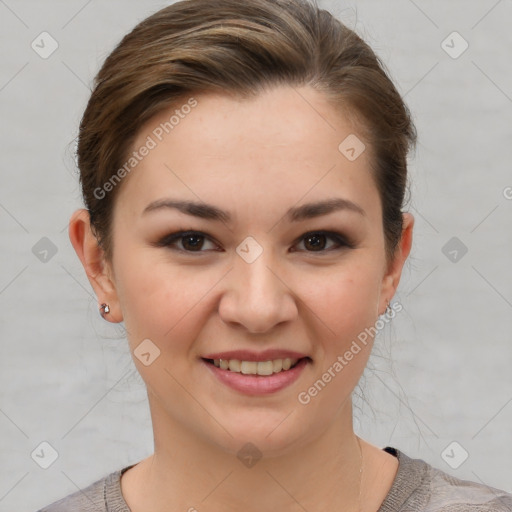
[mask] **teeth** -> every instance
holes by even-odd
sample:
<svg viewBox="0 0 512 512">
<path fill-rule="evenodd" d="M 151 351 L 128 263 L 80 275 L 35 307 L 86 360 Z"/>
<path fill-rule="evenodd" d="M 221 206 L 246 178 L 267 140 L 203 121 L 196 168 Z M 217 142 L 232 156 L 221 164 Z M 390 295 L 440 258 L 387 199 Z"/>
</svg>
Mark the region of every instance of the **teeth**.
<svg viewBox="0 0 512 512">
<path fill-rule="evenodd" d="M 230 371 L 241 372 L 241 361 L 237 360 L 230 360 L 229 363 L 229 369 L 232 370 Z"/>
<path fill-rule="evenodd" d="M 281 359 L 271 360 L 262 362 L 248 361 L 242 361 L 234 359 L 228 360 L 218 359 L 214 359 L 214 365 L 222 369 L 250 375 L 258 375 L 267 376 L 284 370 L 288 370 L 297 363 L 298 359 L 285 358 Z"/>
<path fill-rule="evenodd" d="M 272 375 L 273 371 L 273 361 L 267 361 L 265 362 L 260 362 L 254 363 L 256 368 L 256 373 L 259 375 Z"/>
<path fill-rule="evenodd" d="M 241 373 L 246 374 L 255 374 L 258 372 L 258 368 L 259 362 L 241 361 L 239 364 L 240 369 Z M 230 368 L 232 363 L 230 361 Z"/>
</svg>

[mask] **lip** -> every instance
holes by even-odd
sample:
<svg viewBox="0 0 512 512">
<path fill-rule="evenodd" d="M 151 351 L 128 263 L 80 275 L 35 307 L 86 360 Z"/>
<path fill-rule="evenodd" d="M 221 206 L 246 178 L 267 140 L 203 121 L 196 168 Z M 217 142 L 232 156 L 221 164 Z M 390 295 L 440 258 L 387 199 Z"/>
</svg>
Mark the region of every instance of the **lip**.
<svg viewBox="0 0 512 512">
<path fill-rule="evenodd" d="M 247 350 L 238 350 L 214 353 L 201 356 L 204 359 L 221 359 L 225 360 L 234 359 L 244 361 L 262 362 L 271 360 L 288 358 L 293 359 L 300 359 L 310 357 L 306 354 L 288 350 L 276 349 L 268 349 L 261 352 L 255 352 Z"/>
<path fill-rule="evenodd" d="M 298 379 L 311 359 L 303 356 L 296 364 L 293 368 L 268 376 L 252 375 L 248 375 L 219 368 L 203 359 L 202 362 L 221 383 L 241 393 L 248 395 L 267 395 L 281 390 L 289 386 Z"/>
</svg>

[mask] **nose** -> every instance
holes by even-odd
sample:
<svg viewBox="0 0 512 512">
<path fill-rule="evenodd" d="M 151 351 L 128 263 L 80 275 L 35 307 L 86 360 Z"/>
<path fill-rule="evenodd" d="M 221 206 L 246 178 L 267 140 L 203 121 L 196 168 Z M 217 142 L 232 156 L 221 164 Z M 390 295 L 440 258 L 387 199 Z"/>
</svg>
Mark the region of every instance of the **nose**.
<svg viewBox="0 0 512 512">
<path fill-rule="evenodd" d="M 271 250 L 264 250 L 256 260 L 250 263 L 237 255 L 235 259 L 234 268 L 226 275 L 225 289 L 219 304 L 219 314 L 224 323 L 242 325 L 249 333 L 264 333 L 270 331 L 276 326 L 296 318 L 298 313 L 295 295 L 281 269 L 271 257 Z"/>
</svg>

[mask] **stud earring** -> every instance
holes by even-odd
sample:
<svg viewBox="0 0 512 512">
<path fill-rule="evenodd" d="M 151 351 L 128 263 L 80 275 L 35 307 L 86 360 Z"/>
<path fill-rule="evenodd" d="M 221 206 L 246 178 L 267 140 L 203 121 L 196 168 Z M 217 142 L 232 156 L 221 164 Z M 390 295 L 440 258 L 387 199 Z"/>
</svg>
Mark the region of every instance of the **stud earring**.
<svg viewBox="0 0 512 512">
<path fill-rule="evenodd" d="M 100 313 L 103 318 L 105 317 L 105 314 L 107 314 L 110 312 L 110 308 L 108 304 L 104 303 L 102 303 L 99 309 Z"/>
</svg>

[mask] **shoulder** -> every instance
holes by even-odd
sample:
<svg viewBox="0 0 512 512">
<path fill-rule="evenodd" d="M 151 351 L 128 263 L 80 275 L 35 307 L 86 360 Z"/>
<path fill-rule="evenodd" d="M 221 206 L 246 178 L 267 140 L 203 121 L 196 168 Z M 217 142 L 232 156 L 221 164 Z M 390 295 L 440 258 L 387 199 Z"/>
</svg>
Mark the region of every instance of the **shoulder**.
<svg viewBox="0 0 512 512">
<path fill-rule="evenodd" d="M 401 451 L 394 449 L 399 459 L 399 469 L 392 487 L 379 512 L 508 512 L 512 512 L 512 494 L 507 492 L 481 483 L 460 479 L 432 466 L 423 460 L 409 457 Z"/>
<path fill-rule="evenodd" d="M 104 477 L 85 488 L 68 495 L 49 505 L 38 511 L 39 512 L 87 512 L 91 511 L 98 512 L 107 510 L 105 504 L 104 495 L 104 491 L 108 477 Z"/>
<path fill-rule="evenodd" d="M 38 512 L 106 512 L 112 510 L 111 506 L 117 511 L 122 512 L 129 511 L 124 501 L 120 492 L 120 477 L 122 472 L 132 466 L 117 470 L 97 480 L 88 486 L 64 497 L 37 511 Z"/>
<path fill-rule="evenodd" d="M 512 512 L 512 494 L 500 489 L 495 488 L 484 484 L 472 481 L 459 479 L 450 475 L 439 469 L 429 466 L 428 472 L 431 489 L 431 494 L 429 502 L 425 512 L 441 511 L 446 512 Z"/>
</svg>

